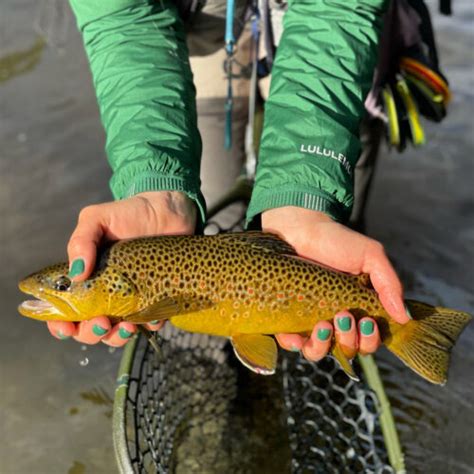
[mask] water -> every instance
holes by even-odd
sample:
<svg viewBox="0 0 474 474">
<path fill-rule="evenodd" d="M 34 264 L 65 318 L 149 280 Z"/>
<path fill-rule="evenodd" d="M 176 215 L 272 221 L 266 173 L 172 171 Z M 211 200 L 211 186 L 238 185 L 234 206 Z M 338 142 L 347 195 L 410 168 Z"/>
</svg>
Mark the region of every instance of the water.
<svg viewBox="0 0 474 474">
<path fill-rule="evenodd" d="M 94 362 L 83 368 L 79 363 L 85 356 L 74 341 L 59 342 L 51 338 L 43 325 L 19 317 L 15 308 L 22 298 L 14 286 L 20 277 L 41 266 L 65 258 L 65 244 L 81 207 L 110 199 L 107 182 L 111 174 L 103 154 L 104 139 L 81 41 L 65 3 L 56 1 L 2 0 L 0 7 L 0 59 L 13 53 L 16 63 L 8 62 L 8 80 L 0 83 L 0 289 L 5 329 L 0 348 L 0 401 L 2 412 L 0 458 L 0 473 L 113 472 L 115 464 L 111 439 L 110 408 L 80 394 L 95 393 L 99 384 L 103 400 L 113 397 L 114 381 L 121 350 L 112 353 L 105 347 L 89 347 L 86 357 Z M 442 125 L 427 126 L 428 145 L 402 154 L 384 152 L 368 212 L 369 232 L 385 244 L 406 284 L 408 295 L 474 312 L 473 275 L 474 232 L 473 159 L 474 48 L 472 0 L 454 1 L 456 18 L 435 18 L 442 65 L 449 77 L 454 94 L 449 116 Z M 448 386 L 436 388 L 422 381 L 384 352 L 379 357 L 407 457 L 408 472 L 463 473 L 474 472 L 474 381 L 472 376 L 474 327 L 470 325 L 455 348 Z M 47 46 L 38 49 L 40 35 L 46 39 Z"/>
<path fill-rule="evenodd" d="M 474 122 L 472 116 L 474 109 L 474 40 L 473 27 L 474 9 L 471 1 L 453 2 L 456 18 L 434 17 L 442 67 L 447 73 L 454 95 L 447 119 L 440 125 L 427 125 L 428 144 L 419 150 L 411 150 L 401 155 L 392 152 L 382 160 L 368 214 L 370 234 L 384 242 L 405 283 L 408 297 L 457 308 L 474 314 L 473 272 L 474 256 L 474 196 L 472 182 L 474 175 L 474 163 L 472 156 L 474 141 Z M 461 337 L 454 351 L 448 384 L 444 387 L 435 387 L 414 376 L 389 354 L 383 352 L 379 358 L 406 454 L 409 472 L 432 473 L 474 473 L 474 379 L 472 372 L 474 361 L 474 327 L 471 323 Z"/>
</svg>

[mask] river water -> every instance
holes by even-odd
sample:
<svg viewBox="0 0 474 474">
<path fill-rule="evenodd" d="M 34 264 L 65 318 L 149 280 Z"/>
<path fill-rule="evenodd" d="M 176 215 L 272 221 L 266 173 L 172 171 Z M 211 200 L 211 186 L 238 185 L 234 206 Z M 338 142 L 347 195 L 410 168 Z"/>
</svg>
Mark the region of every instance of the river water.
<svg viewBox="0 0 474 474">
<path fill-rule="evenodd" d="M 67 5 L 60 1 L 0 0 L 0 196 L 0 291 L 4 321 L 0 358 L 1 418 L 0 473 L 106 473 L 115 471 L 110 422 L 111 400 L 120 351 L 111 353 L 104 347 L 81 348 L 77 343 L 54 341 L 42 325 L 19 317 L 15 309 L 21 298 L 15 286 L 18 279 L 38 267 L 65 258 L 65 245 L 79 210 L 85 205 L 111 199 L 107 183 L 110 173 L 103 151 L 104 138 L 80 38 Z M 449 78 L 454 95 L 448 118 L 440 125 L 426 125 L 428 141 L 425 147 L 400 154 L 384 149 L 368 213 L 369 233 L 383 242 L 401 274 L 409 296 L 474 312 L 474 195 L 473 191 L 474 93 L 474 7 L 471 0 L 454 1 L 455 15 L 452 19 L 434 15 L 442 66 Z M 468 327 L 455 348 L 448 386 L 435 388 L 418 378 L 383 352 L 379 358 L 405 450 L 409 472 L 432 473 L 474 473 L 474 326 Z M 47 38 L 46 46 L 38 39 L 41 34 Z"/>
</svg>

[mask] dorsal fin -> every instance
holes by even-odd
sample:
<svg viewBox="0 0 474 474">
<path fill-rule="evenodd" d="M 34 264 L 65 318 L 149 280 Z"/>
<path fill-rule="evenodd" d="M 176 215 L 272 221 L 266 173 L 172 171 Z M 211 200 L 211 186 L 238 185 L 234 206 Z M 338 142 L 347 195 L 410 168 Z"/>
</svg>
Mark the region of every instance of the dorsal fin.
<svg viewBox="0 0 474 474">
<path fill-rule="evenodd" d="M 252 231 L 247 232 L 235 232 L 220 234 L 217 238 L 224 240 L 245 243 L 268 252 L 284 254 L 285 255 L 298 255 L 292 246 L 275 234 L 266 232 Z"/>
<path fill-rule="evenodd" d="M 370 275 L 366 273 L 364 273 L 357 275 L 355 278 L 357 279 L 358 283 L 365 287 L 369 289 L 374 289 L 370 278 Z"/>
</svg>

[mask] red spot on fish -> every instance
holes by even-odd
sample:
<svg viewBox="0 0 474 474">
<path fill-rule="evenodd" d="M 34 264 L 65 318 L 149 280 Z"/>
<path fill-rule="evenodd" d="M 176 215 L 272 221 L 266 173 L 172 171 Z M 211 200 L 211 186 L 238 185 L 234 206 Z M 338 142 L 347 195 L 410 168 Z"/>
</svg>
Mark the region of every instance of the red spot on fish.
<svg viewBox="0 0 474 474">
<path fill-rule="evenodd" d="M 179 277 L 175 277 L 173 280 L 173 283 L 176 285 L 178 285 L 180 281 Z"/>
<path fill-rule="evenodd" d="M 283 299 L 284 297 L 284 293 L 277 293 L 276 295 L 277 299 Z"/>
<path fill-rule="evenodd" d="M 319 302 L 319 306 L 320 308 L 324 308 L 327 304 L 325 300 L 320 300 Z"/>
<path fill-rule="evenodd" d="M 227 290 L 230 291 L 234 290 L 233 289 L 233 284 L 229 283 L 227 286 Z"/>
<path fill-rule="evenodd" d="M 295 291 L 289 291 L 288 295 L 289 297 L 293 297 L 295 293 L 293 292 Z"/>
<path fill-rule="evenodd" d="M 300 294 L 298 295 L 297 296 L 297 300 L 299 301 L 303 301 L 304 299 L 304 295 Z"/>
<path fill-rule="evenodd" d="M 199 283 L 200 290 L 201 289 L 205 289 L 206 287 L 206 282 L 203 280 L 202 279 Z"/>
<path fill-rule="evenodd" d="M 253 295 L 254 293 L 254 289 L 249 287 L 247 290 L 247 292 L 249 295 Z"/>
<path fill-rule="evenodd" d="M 339 301 L 335 300 L 337 301 L 333 301 L 331 306 L 332 306 L 333 309 L 337 309 L 339 306 Z"/>
</svg>

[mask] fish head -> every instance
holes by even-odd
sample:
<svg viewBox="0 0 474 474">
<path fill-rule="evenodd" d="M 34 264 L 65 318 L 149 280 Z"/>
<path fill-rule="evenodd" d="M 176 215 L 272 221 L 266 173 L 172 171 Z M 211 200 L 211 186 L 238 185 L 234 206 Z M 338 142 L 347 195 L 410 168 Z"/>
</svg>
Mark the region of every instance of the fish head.
<svg viewBox="0 0 474 474">
<path fill-rule="evenodd" d="M 47 267 L 23 279 L 19 284 L 19 289 L 23 292 L 33 296 L 38 299 L 25 301 L 18 308 L 19 312 L 26 317 L 46 321 L 50 320 L 61 321 L 84 321 L 98 316 L 123 317 L 133 313 L 138 310 L 138 294 L 135 285 L 117 269 L 110 267 L 99 268 L 87 280 L 80 282 L 72 281 L 68 276 L 68 267 L 66 263 Z"/>
</svg>

